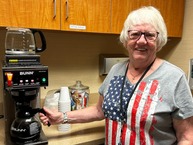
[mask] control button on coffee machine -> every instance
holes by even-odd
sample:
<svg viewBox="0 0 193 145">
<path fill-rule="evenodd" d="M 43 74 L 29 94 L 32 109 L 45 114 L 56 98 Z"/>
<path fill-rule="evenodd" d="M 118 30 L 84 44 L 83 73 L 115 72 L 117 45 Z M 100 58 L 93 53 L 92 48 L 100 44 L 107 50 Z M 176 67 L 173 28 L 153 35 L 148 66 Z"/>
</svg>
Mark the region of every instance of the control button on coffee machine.
<svg viewBox="0 0 193 145">
<path fill-rule="evenodd" d="M 7 74 L 6 72 L 7 82 L 7 86 L 10 87 L 12 86 L 12 83 L 13 73 L 9 72 Z"/>
</svg>

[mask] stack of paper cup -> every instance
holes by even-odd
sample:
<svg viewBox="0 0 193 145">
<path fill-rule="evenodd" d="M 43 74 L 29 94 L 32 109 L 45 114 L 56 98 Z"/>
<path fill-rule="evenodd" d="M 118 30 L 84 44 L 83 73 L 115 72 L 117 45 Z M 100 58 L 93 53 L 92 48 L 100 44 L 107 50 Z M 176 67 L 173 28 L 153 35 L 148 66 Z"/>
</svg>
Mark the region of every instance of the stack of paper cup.
<svg viewBox="0 0 193 145">
<path fill-rule="evenodd" d="M 68 87 L 61 87 L 60 92 L 59 100 L 58 105 L 58 111 L 65 113 L 66 112 L 71 111 L 71 101 L 69 93 L 69 91 Z M 58 126 L 58 130 L 61 131 L 65 132 L 66 131 L 70 130 L 71 126 L 70 124 L 61 124 L 59 125 Z"/>
</svg>

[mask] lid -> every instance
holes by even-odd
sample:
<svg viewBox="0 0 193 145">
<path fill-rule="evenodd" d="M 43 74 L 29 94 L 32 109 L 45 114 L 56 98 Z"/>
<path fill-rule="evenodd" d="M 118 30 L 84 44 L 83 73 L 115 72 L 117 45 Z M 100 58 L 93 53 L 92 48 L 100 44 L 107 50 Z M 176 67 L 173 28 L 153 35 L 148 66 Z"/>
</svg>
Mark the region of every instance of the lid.
<svg viewBox="0 0 193 145">
<path fill-rule="evenodd" d="M 31 30 L 27 28 L 23 28 L 11 27 L 9 27 L 5 28 L 9 31 L 23 32 L 31 32 Z"/>
<path fill-rule="evenodd" d="M 79 81 L 76 81 L 76 84 L 72 86 L 69 86 L 69 89 L 82 90 L 86 90 L 90 88 L 88 86 L 84 86 L 81 82 L 82 81 L 77 80 Z"/>
</svg>

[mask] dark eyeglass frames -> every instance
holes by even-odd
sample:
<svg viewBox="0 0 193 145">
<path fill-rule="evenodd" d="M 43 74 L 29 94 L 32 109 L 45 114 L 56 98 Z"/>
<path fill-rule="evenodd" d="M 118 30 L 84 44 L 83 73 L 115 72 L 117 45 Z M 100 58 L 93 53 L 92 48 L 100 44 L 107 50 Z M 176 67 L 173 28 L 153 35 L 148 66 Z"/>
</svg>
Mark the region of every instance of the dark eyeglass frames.
<svg viewBox="0 0 193 145">
<path fill-rule="evenodd" d="M 144 36 L 147 42 L 148 41 L 155 41 L 157 39 L 159 32 L 154 31 L 140 32 L 142 31 L 133 30 L 129 30 L 128 33 L 129 39 L 132 40 L 136 40 L 136 41 L 140 39 L 142 34 L 143 36 L 144 34 Z"/>
</svg>

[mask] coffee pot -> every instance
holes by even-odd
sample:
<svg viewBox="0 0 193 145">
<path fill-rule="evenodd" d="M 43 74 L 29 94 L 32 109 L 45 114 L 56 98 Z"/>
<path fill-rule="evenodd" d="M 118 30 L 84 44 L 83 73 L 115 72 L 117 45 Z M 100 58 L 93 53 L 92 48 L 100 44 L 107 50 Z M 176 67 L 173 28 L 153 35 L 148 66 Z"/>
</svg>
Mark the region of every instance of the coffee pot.
<svg viewBox="0 0 193 145">
<path fill-rule="evenodd" d="M 9 55 L 9 54 L 14 55 L 25 55 L 34 54 L 37 52 L 41 52 L 45 50 L 46 48 L 46 41 L 44 36 L 42 32 L 38 30 L 33 29 L 21 28 L 8 27 L 7 29 L 5 41 L 5 53 Z M 37 46 L 36 48 L 36 43 L 35 34 L 37 33 L 39 34 L 42 46 L 38 48 Z"/>
<path fill-rule="evenodd" d="M 17 111 L 16 118 L 12 123 L 10 131 L 10 134 L 13 141 L 17 141 L 25 143 L 26 142 L 31 142 L 39 138 L 40 136 L 41 130 L 42 128 L 40 123 L 35 115 L 35 114 L 39 112 L 44 113 L 45 113 L 43 109 L 38 108 L 32 109 L 32 108 L 28 106 L 23 106 L 18 112 Z"/>
<path fill-rule="evenodd" d="M 39 112 L 46 114 L 44 110 L 42 108 L 38 108 L 36 103 L 37 101 L 39 90 L 38 88 L 27 88 L 25 89 L 14 89 L 10 91 L 10 93 L 15 103 L 15 116 L 11 124 L 10 129 L 10 136 L 12 141 L 15 142 L 20 145 L 23 145 L 23 143 L 30 143 L 39 140 L 41 133 L 42 129 L 41 124 L 37 115 L 37 113 L 41 113 Z"/>
</svg>

